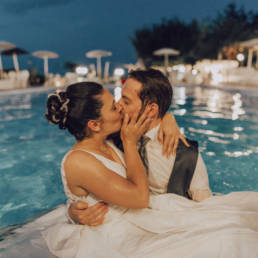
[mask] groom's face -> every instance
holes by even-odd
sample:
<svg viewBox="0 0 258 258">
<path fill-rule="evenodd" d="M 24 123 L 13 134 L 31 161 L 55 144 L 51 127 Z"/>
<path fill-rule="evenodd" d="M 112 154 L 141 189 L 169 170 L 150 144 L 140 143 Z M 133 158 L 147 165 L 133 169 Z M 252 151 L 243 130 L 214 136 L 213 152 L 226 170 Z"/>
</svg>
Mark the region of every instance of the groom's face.
<svg viewBox="0 0 258 258">
<path fill-rule="evenodd" d="M 120 104 L 122 108 L 122 112 L 128 114 L 129 118 L 135 113 L 139 113 L 141 111 L 142 107 L 142 102 L 139 96 L 139 94 L 142 88 L 142 84 L 136 80 L 132 78 L 128 78 L 130 79 L 127 79 L 123 87 L 122 92 L 122 96 L 120 100 L 119 99 L 119 104 Z"/>
</svg>

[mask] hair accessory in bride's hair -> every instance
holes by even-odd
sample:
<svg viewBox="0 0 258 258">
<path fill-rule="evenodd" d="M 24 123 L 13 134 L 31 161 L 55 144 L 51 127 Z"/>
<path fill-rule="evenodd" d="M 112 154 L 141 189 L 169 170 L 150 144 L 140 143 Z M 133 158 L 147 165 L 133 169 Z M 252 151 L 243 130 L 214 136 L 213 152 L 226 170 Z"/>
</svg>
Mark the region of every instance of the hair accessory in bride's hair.
<svg viewBox="0 0 258 258">
<path fill-rule="evenodd" d="M 59 105 L 51 105 L 50 108 L 51 116 L 51 120 L 49 120 L 50 123 L 59 124 L 60 127 L 64 129 L 67 118 L 68 110 L 68 104 L 70 101 L 70 100 L 67 96 L 65 91 L 60 90 L 56 90 L 56 92 L 48 95 L 48 99 L 52 98 L 50 97 L 55 97 L 58 99 Z M 50 116 L 49 115 L 49 112 L 47 108 L 46 113 L 46 117 Z"/>
<path fill-rule="evenodd" d="M 62 90 L 58 89 L 60 90 L 57 90 L 53 93 L 49 94 L 48 97 L 49 98 L 53 96 L 56 96 L 62 104 L 63 100 L 64 101 L 61 96 L 62 93 L 62 95 L 66 94 L 66 92 Z"/>
<path fill-rule="evenodd" d="M 68 97 L 66 100 L 62 105 L 60 109 L 60 110 L 64 112 L 63 124 L 65 124 L 66 120 L 67 120 L 68 108 L 68 104 L 70 101 L 70 100 Z"/>
</svg>

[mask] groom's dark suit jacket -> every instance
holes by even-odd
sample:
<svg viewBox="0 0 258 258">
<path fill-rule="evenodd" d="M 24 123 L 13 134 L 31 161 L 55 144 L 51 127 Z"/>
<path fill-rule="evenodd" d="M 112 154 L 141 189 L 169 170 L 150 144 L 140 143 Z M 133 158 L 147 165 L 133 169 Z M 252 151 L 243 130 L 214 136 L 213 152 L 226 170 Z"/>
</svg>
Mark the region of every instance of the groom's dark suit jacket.
<svg viewBox="0 0 258 258">
<path fill-rule="evenodd" d="M 187 140 L 191 147 L 186 147 L 180 139 L 177 151 L 175 161 L 171 175 L 169 181 L 167 189 L 167 193 L 174 193 L 185 197 L 190 199 L 188 192 L 193 175 L 196 167 L 198 155 L 198 142 L 187 139 Z M 122 143 L 120 137 L 120 133 L 116 133 L 111 136 L 110 137 L 118 148 L 123 151 Z"/>
</svg>

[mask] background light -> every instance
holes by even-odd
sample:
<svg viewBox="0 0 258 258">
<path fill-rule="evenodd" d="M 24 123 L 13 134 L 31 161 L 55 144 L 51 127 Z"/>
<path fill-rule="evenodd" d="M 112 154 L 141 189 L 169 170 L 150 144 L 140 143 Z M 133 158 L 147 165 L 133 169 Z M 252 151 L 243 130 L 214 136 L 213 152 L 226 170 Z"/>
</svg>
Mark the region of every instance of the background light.
<svg viewBox="0 0 258 258">
<path fill-rule="evenodd" d="M 116 102 L 120 100 L 121 96 L 121 90 L 122 92 L 121 86 L 120 88 L 119 86 L 115 88 L 114 91 L 115 100 Z"/>
<path fill-rule="evenodd" d="M 78 66 L 78 68 L 77 66 L 75 70 L 78 75 L 82 75 L 83 76 L 87 74 L 88 72 L 88 68 L 85 66 Z"/>
<path fill-rule="evenodd" d="M 237 54 L 236 59 L 237 57 L 237 60 L 241 62 L 242 61 L 243 61 L 245 57 L 242 53 L 238 53 L 240 54 Z"/>
<path fill-rule="evenodd" d="M 197 75 L 198 71 L 195 69 L 192 70 L 192 75 Z"/>
<path fill-rule="evenodd" d="M 125 74 L 125 70 L 122 68 L 116 68 L 114 71 L 114 76 L 116 76 L 120 77 L 124 75 Z"/>
<path fill-rule="evenodd" d="M 172 69 L 179 72 L 184 73 L 186 70 L 185 66 L 182 64 L 177 64 L 179 65 L 174 65 Z"/>
</svg>

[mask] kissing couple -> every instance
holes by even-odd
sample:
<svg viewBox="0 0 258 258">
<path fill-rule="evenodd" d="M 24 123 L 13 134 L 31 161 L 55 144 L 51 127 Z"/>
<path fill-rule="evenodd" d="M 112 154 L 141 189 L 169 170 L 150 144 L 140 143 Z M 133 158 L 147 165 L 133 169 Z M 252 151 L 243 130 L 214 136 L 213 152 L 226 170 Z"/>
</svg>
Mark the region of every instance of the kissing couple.
<svg viewBox="0 0 258 258">
<path fill-rule="evenodd" d="M 64 91 L 54 93 L 48 96 L 46 117 L 50 123 L 58 124 L 60 129 L 66 129 L 76 138 L 76 142 L 64 157 L 61 167 L 62 180 L 68 200 L 67 214 L 68 220 L 57 223 L 42 232 L 50 252 L 59 257 L 113 257 L 156 257 L 255 257 L 258 253 L 258 192 L 235 192 L 225 195 L 213 196 L 210 189 L 207 172 L 196 141 L 187 140 L 180 134 L 173 116 L 166 114 L 171 104 L 173 92 L 171 84 L 161 72 L 151 69 L 131 72 L 122 90 L 122 96 L 119 102 L 115 102 L 113 96 L 101 85 L 91 82 L 84 82 L 71 85 Z M 176 153 L 174 147 L 178 145 Z"/>
</svg>

